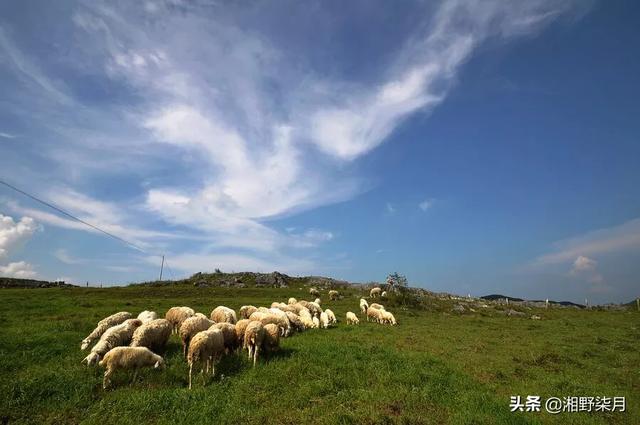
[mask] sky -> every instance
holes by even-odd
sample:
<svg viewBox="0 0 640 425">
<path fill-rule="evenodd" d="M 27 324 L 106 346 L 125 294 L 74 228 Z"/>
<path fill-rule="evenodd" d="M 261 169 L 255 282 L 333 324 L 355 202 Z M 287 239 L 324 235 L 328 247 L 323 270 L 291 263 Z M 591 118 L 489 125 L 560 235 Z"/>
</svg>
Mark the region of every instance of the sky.
<svg viewBox="0 0 640 425">
<path fill-rule="evenodd" d="M 444 0 L 439 2 L 303 1 L 38 1 L 0 2 L 0 179 L 129 242 L 130 246 L 0 185 L 0 275 L 110 285 L 157 279 L 162 255 L 166 257 L 165 277 L 181 278 L 199 271 L 278 271 L 294 275 L 323 275 L 358 282 L 383 281 L 390 272 L 405 274 L 411 286 L 475 296 L 497 293 L 533 299 L 553 299 L 595 303 L 628 302 L 640 295 L 640 46 L 640 5 L 636 2 L 530 0 L 525 2 Z"/>
</svg>

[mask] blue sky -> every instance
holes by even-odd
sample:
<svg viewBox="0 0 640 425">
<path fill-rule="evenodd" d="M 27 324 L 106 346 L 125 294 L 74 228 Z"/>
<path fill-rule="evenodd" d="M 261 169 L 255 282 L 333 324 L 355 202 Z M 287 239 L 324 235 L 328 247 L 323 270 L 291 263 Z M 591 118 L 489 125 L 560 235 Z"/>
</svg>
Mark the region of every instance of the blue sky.
<svg viewBox="0 0 640 425">
<path fill-rule="evenodd" d="M 534 1 L 352 2 L 172 2 L 2 2 L 0 15 L 0 177 L 144 249 L 137 251 L 0 186 L 0 274 L 110 284 L 155 279 L 163 253 L 176 277 L 200 271 L 280 271 L 292 274 L 320 274 L 357 281 L 381 281 L 393 270 L 406 274 L 412 285 L 463 294 L 503 293 L 515 296 L 597 302 L 628 301 L 638 296 L 640 269 L 640 55 L 640 7 L 634 2 Z"/>
</svg>

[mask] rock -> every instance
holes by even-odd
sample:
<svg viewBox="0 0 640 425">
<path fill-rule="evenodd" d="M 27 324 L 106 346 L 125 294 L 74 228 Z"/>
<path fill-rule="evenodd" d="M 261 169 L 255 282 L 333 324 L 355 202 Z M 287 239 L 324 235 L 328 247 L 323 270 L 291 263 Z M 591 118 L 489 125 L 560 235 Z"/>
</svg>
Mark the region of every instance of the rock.
<svg viewBox="0 0 640 425">
<path fill-rule="evenodd" d="M 526 316 L 526 314 L 522 312 L 517 311 L 512 309 L 511 309 L 506 312 L 506 314 L 509 316 L 520 316 L 518 317 Z"/>
<path fill-rule="evenodd" d="M 537 315 L 532 315 L 530 318 L 533 320 L 541 320 L 541 317 Z"/>
<path fill-rule="evenodd" d="M 281 273 L 275 271 L 270 274 L 263 274 L 257 275 L 255 281 L 257 286 L 270 286 L 275 287 L 284 288 L 288 287 L 288 281 L 289 277 Z"/>
<path fill-rule="evenodd" d="M 457 304 L 453 306 L 452 311 L 456 313 L 464 313 L 465 309 L 463 305 L 459 304 Z"/>
</svg>

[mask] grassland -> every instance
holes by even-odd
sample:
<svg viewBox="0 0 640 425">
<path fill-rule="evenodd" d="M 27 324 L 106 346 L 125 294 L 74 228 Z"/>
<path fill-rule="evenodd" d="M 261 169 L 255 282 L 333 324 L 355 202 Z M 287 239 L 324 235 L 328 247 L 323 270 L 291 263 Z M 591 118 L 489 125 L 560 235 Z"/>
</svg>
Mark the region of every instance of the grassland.
<svg viewBox="0 0 640 425">
<path fill-rule="evenodd" d="M 554 309 L 536 312 L 544 318 L 539 321 L 488 313 L 454 315 L 447 304 L 434 304 L 430 309 L 394 309 L 400 325 L 392 328 L 365 322 L 358 327 L 346 327 L 343 318 L 347 310 L 357 311 L 360 292 L 351 289 L 342 300 L 324 303 L 332 308 L 341 321 L 337 327 L 324 331 L 313 330 L 282 340 L 282 351 L 252 369 L 245 357 L 227 357 L 217 370 L 219 375 L 205 383 L 198 378 L 192 391 L 186 389 L 187 367 L 180 354 L 180 343 L 174 335 L 166 353 L 168 368 L 163 371 L 148 370 L 140 373 L 136 382 L 129 383 L 131 376 L 122 371 L 114 377 L 115 388 L 106 391 L 101 388 L 102 370 L 81 366 L 80 340 L 90 332 L 99 319 L 121 309 L 136 313 L 147 308 L 163 313 L 173 305 L 188 305 L 207 314 L 216 306 L 266 305 L 291 296 L 305 298 L 304 288 L 270 289 L 195 288 L 189 284 L 170 287 L 11 289 L 0 290 L 0 417 L 4 423 L 80 423 L 299 424 L 418 423 L 487 424 L 640 424 L 640 313 L 632 311 L 618 312 Z M 627 413 L 509 413 L 510 395 L 571 396 L 627 396 Z"/>
</svg>

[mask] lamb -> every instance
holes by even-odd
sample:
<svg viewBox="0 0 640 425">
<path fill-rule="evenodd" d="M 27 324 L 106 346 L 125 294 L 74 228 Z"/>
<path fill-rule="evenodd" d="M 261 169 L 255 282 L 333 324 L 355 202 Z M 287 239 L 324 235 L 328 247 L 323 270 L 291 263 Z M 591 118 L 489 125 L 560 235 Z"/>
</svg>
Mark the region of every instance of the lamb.
<svg viewBox="0 0 640 425">
<path fill-rule="evenodd" d="M 254 306 L 250 305 L 245 305 L 247 306 L 242 306 L 239 311 L 240 311 L 240 317 L 243 319 L 247 319 L 258 309 Z"/>
<path fill-rule="evenodd" d="M 370 290 L 370 296 L 371 298 L 375 298 L 380 295 L 380 294 L 382 291 L 382 289 L 378 287 L 375 287 Z"/>
<path fill-rule="evenodd" d="M 313 287 L 309 289 L 309 291 L 310 295 L 318 297 L 320 296 L 320 292 L 314 287 Z"/>
<path fill-rule="evenodd" d="M 369 308 L 366 313 L 367 319 L 367 321 L 371 321 L 369 320 L 372 319 L 377 322 L 380 322 L 381 316 L 381 312 L 384 310 L 380 310 L 375 308 Z"/>
<path fill-rule="evenodd" d="M 192 373 L 194 364 L 200 363 L 201 367 L 201 373 L 208 373 L 210 368 L 213 377 L 215 374 L 215 363 L 223 356 L 225 349 L 223 332 L 219 329 L 210 329 L 197 333 L 192 339 L 188 349 L 187 359 L 189 366 L 189 389 L 192 389 Z"/>
<path fill-rule="evenodd" d="M 296 331 L 301 332 L 305 330 L 305 326 L 301 319 L 297 314 L 290 312 L 286 312 L 288 319 L 292 326 Z"/>
<path fill-rule="evenodd" d="M 87 349 L 93 342 L 97 340 L 110 328 L 114 326 L 118 325 L 122 323 L 126 320 L 131 318 L 132 314 L 128 312 L 118 312 L 99 321 L 96 327 L 86 338 L 82 340 L 81 345 L 81 350 Z"/>
<path fill-rule="evenodd" d="M 326 312 L 322 312 L 320 315 L 320 319 L 319 320 L 321 329 L 322 328 L 327 329 L 329 326 L 329 320 L 327 315 Z"/>
<path fill-rule="evenodd" d="M 265 331 L 263 326 L 260 322 L 252 321 L 247 326 L 245 331 L 244 336 L 243 348 L 248 350 L 248 355 L 250 362 L 252 359 L 254 368 L 259 355 L 260 348 L 262 347 L 265 336 Z"/>
<path fill-rule="evenodd" d="M 288 304 L 291 305 L 297 304 L 298 301 L 296 300 L 297 299 L 292 297 L 288 299 Z"/>
<path fill-rule="evenodd" d="M 210 319 L 217 323 L 224 322 L 234 324 L 237 322 L 237 317 L 235 311 L 227 307 L 223 306 L 217 306 L 211 313 Z"/>
<path fill-rule="evenodd" d="M 369 306 L 367 302 L 364 298 L 361 298 L 360 301 L 360 307 L 362 314 L 366 314 L 367 310 L 368 310 Z"/>
<path fill-rule="evenodd" d="M 188 307 L 182 306 L 184 307 L 173 307 L 168 310 L 164 318 L 173 324 L 173 332 L 178 333 L 181 325 L 186 319 L 195 315 L 195 311 Z"/>
<path fill-rule="evenodd" d="M 329 309 L 327 309 L 323 312 L 327 314 L 329 326 L 337 323 L 337 319 L 334 313 Z"/>
<path fill-rule="evenodd" d="M 384 306 L 380 304 L 375 303 L 371 303 L 369 307 L 370 308 L 381 310 L 385 310 Z"/>
<path fill-rule="evenodd" d="M 222 331 L 224 340 L 224 346 L 228 353 L 231 353 L 235 351 L 237 347 L 237 339 L 236 328 L 234 324 L 224 322 L 212 325 L 210 329 L 219 329 Z"/>
<path fill-rule="evenodd" d="M 312 320 L 313 325 L 312 328 L 316 329 L 320 328 L 320 321 L 317 316 L 316 318 L 315 315 Z"/>
<path fill-rule="evenodd" d="M 170 337 L 172 332 L 173 326 L 167 319 L 158 319 L 145 323 L 144 323 L 134 331 L 130 347 L 146 347 L 157 353 L 159 352 L 163 352 Z"/>
<path fill-rule="evenodd" d="M 279 339 L 280 335 L 279 330 L 277 326 L 273 324 L 268 324 L 264 326 L 265 335 L 264 333 L 263 347 L 266 352 L 273 352 L 278 351 L 279 347 Z"/>
<path fill-rule="evenodd" d="M 180 327 L 179 331 L 179 335 L 182 342 L 183 350 L 183 354 L 186 358 L 191 339 L 198 333 L 208 329 L 216 322 L 209 320 L 203 313 L 196 313 L 196 315 L 185 320 Z"/>
<path fill-rule="evenodd" d="M 115 347 L 120 346 L 128 345 L 132 338 L 135 329 L 142 325 L 142 322 L 138 319 L 127 319 L 122 323 L 110 328 L 105 332 L 103 334 L 97 344 L 92 348 L 90 353 L 81 362 L 85 363 L 89 366 L 95 364 L 108 352 Z"/>
<path fill-rule="evenodd" d="M 314 328 L 313 318 L 312 318 L 311 314 L 308 309 L 304 308 L 299 311 L 299 316 L 300 320 L 305 327 L 306 328 L 310 329 Z"/>
<path fill-rule="evenodd" d="M 142 312 L 136 317 L 139 319 L 143 322 L 143 325 L 151 321 L 158 319 L 157 313 L 152 311 L 148 311 L 146 310 Z"/>
<path fill-rule="evenodd" d="M 346 313 L 346 320 L 347 324 L 359 325 L 359 321 L 358 317 L 352 312 L 350 311 Z"/>
<path fill-rule="evenodd" d="M 99 363 L 100 366 L 106 368 L 103 381 L 103 387 L 105 390 L 110 382 L 110 378 L 117 369 L 134 369 L 133 382 L 136 379 L 139 368 L 144 367 L 153 367 L 156 369 L 165 367 L 165 363 L 163 358 L 145 347 L 115 347 L 107 353 Z"/>
<path fill-rule="evenodd" d="M 391 312 L 386 311 L 382 310 L 380 314 L 380 322 L 385 324 L 396 325 L 397 323 L 394 316 Z"/>
<path fill-rule="evenodd" d="M 328 293 L 329 298 L 333 301 L 337 300 L 339 296 L 339 292 L 335 290 L 330 290 Z"/>
<path fill-rule="evenodd" d="M 307 307 L 311 314 L 315 317 L 319 317 L 319 316 L 322 312 L 320 305 L 314 302 L 310 302 Z"/>
<path fill-rule="evenodd" d="M 237 347 L 240 348 L 243 346 L 246 329 L 251 322 L 249 319 L 240 319 L 235 325 L 236 338 L 237 342 Z"/>
</svg>

